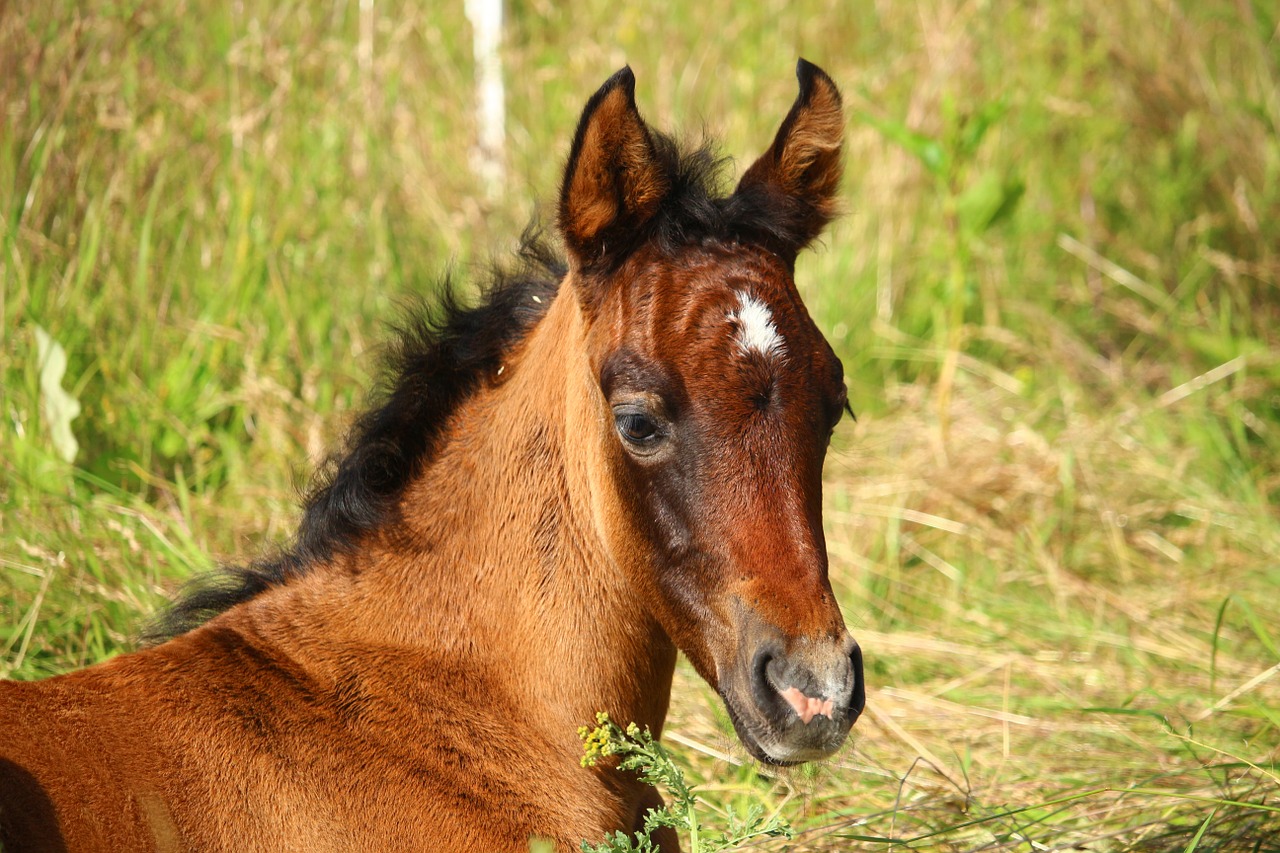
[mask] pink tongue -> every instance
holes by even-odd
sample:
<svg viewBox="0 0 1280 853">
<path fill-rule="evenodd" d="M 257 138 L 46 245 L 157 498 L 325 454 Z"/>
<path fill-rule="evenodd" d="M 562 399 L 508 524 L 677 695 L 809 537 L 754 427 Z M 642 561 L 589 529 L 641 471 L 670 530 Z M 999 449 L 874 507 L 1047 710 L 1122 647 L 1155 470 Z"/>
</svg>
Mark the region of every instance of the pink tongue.
<svg viewBox="0 0 1280 853">
<path fill-rule="evenodd" d="M 813 717 L 820 714 L 828 717 L 829 719 L 833 717 L 833 703 L 831 699 L 824 700 L 807 696 L 795 687 L 790 687 L 778 692 L 791 705 L 804 724 L 809 724 Z"/>
</svg>

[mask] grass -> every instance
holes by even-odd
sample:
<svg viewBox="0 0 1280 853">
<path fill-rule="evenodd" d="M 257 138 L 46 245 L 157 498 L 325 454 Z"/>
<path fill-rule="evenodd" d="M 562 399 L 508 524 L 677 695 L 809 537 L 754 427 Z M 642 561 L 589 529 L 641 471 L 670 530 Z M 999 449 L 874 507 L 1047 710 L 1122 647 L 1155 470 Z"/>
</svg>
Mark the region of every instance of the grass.
<svg viewBox="0 0 1280 853">
<path fill-rule="evenodd" d="M 525 220 L 552 196 L 578 109 L 607 74 L 629 61 L 645 115 L 659 127 L 713 131 L 741 161 L 763 149 L 794 94 L 794 57 L 813 59 L 843 84 L 850 115 L 846 215 L 798 270 L 811 309 L 845 361 L 859 424 L 843 428 L 828 466 L 827 515 L 833 582 L 866 653 L 871 691 L 856 743 L 833 762 L 773 777 L 744 761 L 715 697 L 688 671 L 679 672 L 668 739 L 712 811 L 760 800 L 797 829 L 789 850 L 1280 850 L 1280 619 L 1280 53 L 1275 9 L 1261 2 L 836 3 L 683 4 L 659 14 L 602 2 L 510 4 L 505 46 L 509 181 L 492 202 L 468 166 L 472 142 L 470 34 L 460 4 L 159 3 L 95 0 L 83 4 L 0 4 L 0 675 L 35 679 L 128 650 L 145 619 L 191 571 L 257 554 L 292 531 L 298 485 L 361 403 L 386 321 L 451 263 L 463 270 L 509 248 Z M 74 465 L 58 458 L 44 406 L 35 328 L 43 328 L 69 355 L 62 386 L 81 403 Z"/>
</svg>

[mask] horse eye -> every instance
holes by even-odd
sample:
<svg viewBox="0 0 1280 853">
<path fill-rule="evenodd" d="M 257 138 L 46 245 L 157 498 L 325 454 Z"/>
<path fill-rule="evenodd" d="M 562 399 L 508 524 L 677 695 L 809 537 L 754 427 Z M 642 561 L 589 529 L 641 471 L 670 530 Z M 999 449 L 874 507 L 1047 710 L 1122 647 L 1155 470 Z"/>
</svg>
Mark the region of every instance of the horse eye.
<svg viewBox="0 0 1280 853">
<path fill-rule="evenodd" d="M 834 432 L 835 428 L 843 418 L 844 414 L 848 414 L 851 419 L 856 423 L 857 419 L 848 397 L 847 388 L 842 387 L 839 401 L 839 405 L 835 409 L 831 421 L 831 428 Z"/>
<path fill-rule="evenodd" d="M 639 445 L 649 444 L 658 438 L 658 425 L 650 416 L 641 412 L 629 412 L 625 411 L 615 413 L 615 421 L 616 427 L 621 436 L 629 442 Z"/>
<path fill-rule="evenodd" d="M 831 429 L 834 430 L 843 419 L 847 413 L 854 422 L 858 421 L 849 402 L 846 400 L 840 407 L 836 409 L 831 421 Z"/>
</svg>

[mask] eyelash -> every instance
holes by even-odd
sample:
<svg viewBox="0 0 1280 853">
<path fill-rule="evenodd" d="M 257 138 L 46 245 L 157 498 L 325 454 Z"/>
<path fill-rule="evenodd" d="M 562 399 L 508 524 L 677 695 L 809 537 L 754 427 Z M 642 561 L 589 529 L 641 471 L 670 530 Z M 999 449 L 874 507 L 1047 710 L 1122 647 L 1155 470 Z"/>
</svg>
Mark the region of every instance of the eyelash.
<svg viewBox="0 0 1280 853">
<path fill-rule="evenodd" d="M 627 441 L 635 445 L 645 445 L 653 443 L 661 436 L 658 424 L 647 413 L 630 411 L 615 412 L 615 425 L 620 435 Z"/>
</svg>

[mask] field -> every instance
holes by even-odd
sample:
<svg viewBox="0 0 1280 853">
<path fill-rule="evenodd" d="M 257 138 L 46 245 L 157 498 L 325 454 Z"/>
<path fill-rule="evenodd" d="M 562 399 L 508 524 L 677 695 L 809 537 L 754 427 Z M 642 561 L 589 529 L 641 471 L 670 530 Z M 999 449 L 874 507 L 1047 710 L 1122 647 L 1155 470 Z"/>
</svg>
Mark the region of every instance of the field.
<svg viewBox="0 0 1280 853">
<path fill-rule="evenodd" d="M 29 679 L 66 671 L 131 648 L 145 622 L 192 573 L 261 554 L 293 532 L 299 488 L 365 400 L 389 322 L 451 268 L 461 280 L 509 248 L 532 215 L 546 221 L 580 106 L 610 73 L 629 62 L 644 116 L 657 127 L 716 136 L 738 167 L 764 149 L 794 96 L 796 56 L 816 61 L 843 87 L 848 115 L 844 216 L 797 270 L 810 309 L 844 361 L 857 423 L 842 425 L 827 464 L 826 517 L 833 582 L 868 662 L 869 704 L 852 744 L 833 762 L 776 775 L 747 762 L 714 695 L 685 667 L 678 673 L 668 740 L 715 823 L 723 809 L 756 800 L 790 820 L 798 835 L 766 850 L 1280 851 L 1280 23 L 1274 3 L 1122 0 L 831 2 L 681 3 L 662 13 L 603 0 L 510 2 L 502 47 L 507 107 L 505 182 L 491 188 L 477 175 L 472 35 L 460 2 L 0 2 L 0 676 Z"/>
</svg>

